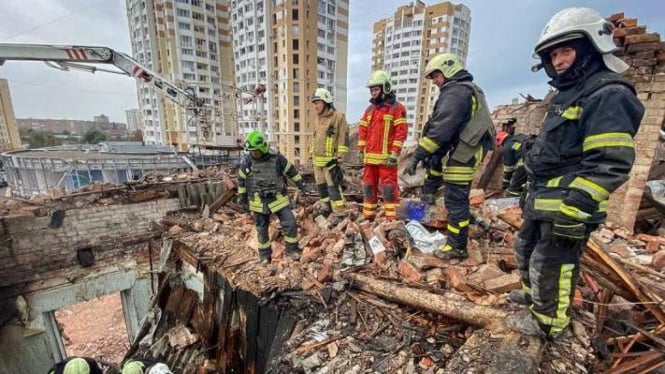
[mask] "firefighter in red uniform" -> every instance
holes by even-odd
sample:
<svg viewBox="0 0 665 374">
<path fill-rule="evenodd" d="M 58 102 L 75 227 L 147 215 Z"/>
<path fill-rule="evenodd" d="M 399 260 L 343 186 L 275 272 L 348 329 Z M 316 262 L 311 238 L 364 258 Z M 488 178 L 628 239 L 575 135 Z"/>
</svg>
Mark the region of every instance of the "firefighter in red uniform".
<svg viewBox="0 0 665 374">
<path fill-rule="evenodd" d="M 396 101 L 395 90 L 388 73 L 382 70 L 377 70 L 371 74 L 367 84 L 371 95 L 370 101 L 371 105 L 365 110 L 360 121 L 358 136 L 358 146 L 359 156 L 364 165 L 363 184 L 363 216 L 370 221 L 375 218 L 378 199 L 378 191 L 380 190 L 384 201 L 385 215 L 388 220 L 396 220 L 396 207 L 399 202 L 399 192 L 397 180 L 397 171 L 398 157 L 407 135 L 406 110 L 403 104 Z"/>
</svg>

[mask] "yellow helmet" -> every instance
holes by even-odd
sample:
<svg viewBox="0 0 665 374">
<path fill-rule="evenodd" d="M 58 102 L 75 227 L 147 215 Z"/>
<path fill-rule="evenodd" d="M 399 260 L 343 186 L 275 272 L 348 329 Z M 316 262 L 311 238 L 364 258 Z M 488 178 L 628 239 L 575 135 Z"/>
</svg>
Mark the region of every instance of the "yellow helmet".
<svg viewBox="0 0 665 374">
<path fill-rule="evenodd" d="M 123 365 L 121 374 L 144 374 L 144 368 L 145 368 L 144 364 L 138 361 L 130 360 Z"/>
<path fill-rule="evenodd" d="M 428 63 L 425 69 L 424 74 L 425 78 L 430 78 L 432 73 L 438 70 L 443 74 L 445 78 L 450 78 L 460 71 L 464 69 L 464 67 L 462 63 L 456 55 L 449 53 L 445 53 L 434 56 Z"/>
<path fill-rule="evenodd" d="M 390 75 L 386 71 L 382 70 L 377 70 L 372 72 L 370 76 L 366 85 L 369 88 L 377 86 L 381 86 L 384 94 L 388 94 L 394 91 L 394 89 Z"/>
<path fill-rule="evenodd" d="M 90 367 L 85 359 L 81 358 L 75 358 L 66 363 L 63 372 L 65 374 L 90 374 Z"/>
<path fill-rule="evenodd" d="M 325 102 L 326 103 L 331 104 L 333 103 L 333 99 L 331 94 L 327 89 L 323 88 L 317 88 L 314 94 L 310 97 L 310 102 L 315 102 L 313 101 L 321 100 Z"/>
</svg>

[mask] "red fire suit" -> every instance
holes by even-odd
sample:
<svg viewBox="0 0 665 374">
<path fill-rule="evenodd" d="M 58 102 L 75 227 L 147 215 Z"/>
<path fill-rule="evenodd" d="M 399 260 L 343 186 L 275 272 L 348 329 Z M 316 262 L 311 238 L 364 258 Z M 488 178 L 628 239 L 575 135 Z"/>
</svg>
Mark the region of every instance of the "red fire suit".
<svg viewBox="0 0 665 374">
<path fill-rule="evenodd" d="M 372 104 L 365 111 L 360 121 L 357 146 L 359 151 L 364 153 L 363 196 L 363 214 L 365 218 L 371 219 L 375 218 L 378 201 L 378 191 L 380 190 L 384 201 L 385 213 L 386 218 L 390 220 L 396 220 L 396 207 L 399 202 L 399 192 L 396 166 L 388 167 L 386 162 L 390 155 L 398 157 L 407 135 L 406 110 L 403 104 L 389 96 L 385 101 L 378 105 Z"/>
</svg>

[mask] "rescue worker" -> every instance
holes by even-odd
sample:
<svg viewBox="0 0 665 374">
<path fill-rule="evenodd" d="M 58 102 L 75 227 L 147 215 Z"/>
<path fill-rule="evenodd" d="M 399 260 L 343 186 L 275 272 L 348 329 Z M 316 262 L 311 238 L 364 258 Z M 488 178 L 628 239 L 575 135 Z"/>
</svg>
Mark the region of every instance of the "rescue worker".
<svg viewBox="0 0 665 374">
<path fill-rule="evenodd" d="M 569 324 L 569 314 L 576 283 L 578 279 L 581 253 L 590 233 L 605 219 L 609 195 L 627 180 L 635 157 L 634 138 L 644 113 L 644 107 L 637 98 L 634 88 L 619 75 L 629 67 L 612 53 L 616 48 L 612 38 L 613 27 L 597 11 L 587 8 L 567 8 L 555 14 L 545 26 L 535 47 L 533 55 L 541 60 L 532 70 L 545 69 L 549 82 L 558 92 L 551 101 L 539 135 L 525 157 L 525 165 L 529 176 L 530 184 L 523 210 L 524 222 L 518 236 L 515 247 L 524 290 L 512 292 L 509 296 L 512 301 L 528 305 L 540 326 L 544 337 L 552 339 L 562 334 Z"/>
<path fill-rule="evenodd" d="M 358 146 L 359 157 L 364 165 L 363 178 L 363 217 L 371 221 L 375 218 L 378 205 L 378 194 L 380 190 L 384 202 L 385 216 L 388 220 L 397 220 L 396 207 L 399 202 L 399 189 L 397 179 L 397 172 L 398 158 L 407 135 L 406 110 L 403 104 L 397 101 L 395 94 L 395 88 L 388 73 L 382 70 L 378 70 L 371 73 L 366 86 L 370 92 L 370 104 L 365 110 L 360 120 L 358 134 Z"/>
<path fill-rule="evenodd" d="M 90 358 L 82 357 L 71 357 L 58 363 L 52 368 L 49 370 L 48 374 L 101 374 L 103 373 L 101 369 L 96 362 L 96 361 Z"/>
<path fill-rule="evenodd" d="M 260 262 L 266 264 L 271 261 L 272 251 L 269 229 L 270 218 L 272 214 L 276 214 L 280 221 L 285 240 L 285 254 L 295 260 L 299 259 L 300 255 L 297 238 L 297 226 L 286 189 L 286 178 L 291 179 L 301 191 L 304 191 L 304 185 L 301 174 L 297 170 L 283 155 L 270 149 L 268 142 L 261 131 L 255 130 L 247 134 L 244 145 L 245 150 L 250 154 L 242 159 L 238 173 L 238 193 L 237 200 L 238 204 L 244 207 L 248 205 L 249 211 L 253 212 L 258 239 L 258 249 Z"/>
<path fill-rule="evenodd" d="M 172 372 L 168 366 L 164 363 L 159 362 L 154 360 L 134 358 L 128 360 L 123 363 L 122 368 L 121 374 L 172 374 Z"/>
<path fill-rule="evenodd" d="M 497 134 L 497 143 L 501 148 L 504 166 L 503 171 L 502 188 L 505 190 L 508 197 L 520 197 L 525 190 L 527 179 L 526 171 L 524 167 L 523 154 L 526 149 L 528 149 L 533 142 L 533 137 L 525 134 L 515 134 L 515 129 L 514 124 L 516 120 L 514 118 L 503 124 L 503 126 L 506 136 L 501 138 Z"/>
<path fill-rule="evenodd" d="M 432 253 L 439 259 L 468 258 L 467 245 L 468 226 L 470 222 L 469 197 L 472 180 L 487 150 L 495 148 L 495 132 L 483 91 L 473 81 L 473 77 L 463 66 L 456 55 L 445 53 L 433 57 L 427 64 L 424 75 L 441 90 L 430 118 L 424 126 L 422 135 L 412 159 L 405 170 L 407 174 L 414 175 L 419 164 L 427 160 L 425 179 L 422 200 L 430 204 L 435 203 L 435 195 L 439 187 L 444 183 L 444 196 L 445 206 L 448 211 L 448 236 L 446 244 Z"/>
<path fill-rule="evenodd" d="M 341 187 L 343 180 L 343 175 L 340 165 L 340 160 L 349 150 L 349 129 L 344 113 L 335 109 L 331 93 L 326 88 L 318 88 L 309 100 L 313 103 L 316 115 L 313 140 L 311 154 L 315 180 L 323 212 L 326 216 L 332 211 L 334 218 L 332 224 L 339 223 L 344 215 L 344 200 Z"/>
</svg>

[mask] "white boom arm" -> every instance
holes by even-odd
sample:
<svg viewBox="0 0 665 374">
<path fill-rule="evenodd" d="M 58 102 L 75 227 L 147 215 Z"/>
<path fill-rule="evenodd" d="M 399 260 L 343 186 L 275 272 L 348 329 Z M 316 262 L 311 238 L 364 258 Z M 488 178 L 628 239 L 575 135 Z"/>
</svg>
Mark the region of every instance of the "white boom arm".
<svg viewBox="0 0 665 374">
<path fill-rule="evenodd" d="M 36 61 L 42 61 L 50 66 L 64 70 L 75 69 L 85 70 L 90 72 L 103 71 L 131 76 L 149 85 L 171 100 L 184 108 L 193 107 L 194 110 L 203 107 L 203 100 L 196 98 L 195 94 L 180 88 L 164 79 L 129 56 L 106 47 L 86 46 L 65 46 L 38 44 L 0 43 L 0 65 L 9 60 Z M 90 64 L 112 64 L 122 71 L 108 70 L 89 65 Z"/>
</svg>

